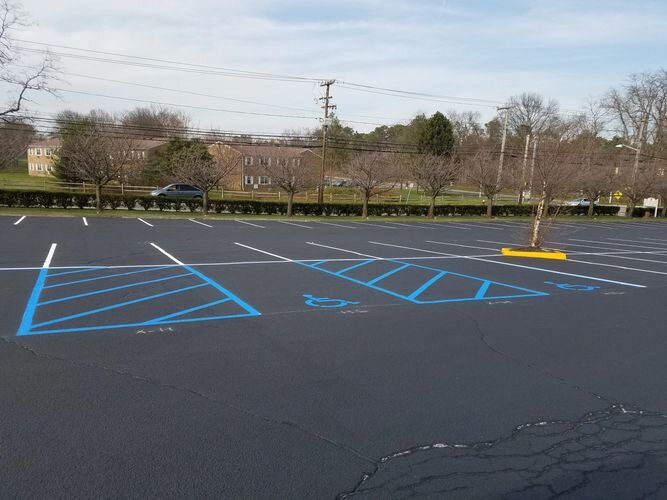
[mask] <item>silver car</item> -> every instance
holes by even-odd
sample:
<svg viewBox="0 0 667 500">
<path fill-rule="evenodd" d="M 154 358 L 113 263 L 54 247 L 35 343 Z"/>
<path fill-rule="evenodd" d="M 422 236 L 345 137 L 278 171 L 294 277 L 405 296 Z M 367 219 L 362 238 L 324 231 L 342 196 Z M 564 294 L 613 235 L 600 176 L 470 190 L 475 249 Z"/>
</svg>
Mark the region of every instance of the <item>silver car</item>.
<svg viewBox="0 0 667 500">
<path fill-rule="evenodd" d="M 153 191 L 149 194 L 154 197 L 183 198 L 201 199 L 204 193 L 201 189 L 193 185 L 177 183 L 179 184 L 171 184 L 159 189 Z"/>
</svg>

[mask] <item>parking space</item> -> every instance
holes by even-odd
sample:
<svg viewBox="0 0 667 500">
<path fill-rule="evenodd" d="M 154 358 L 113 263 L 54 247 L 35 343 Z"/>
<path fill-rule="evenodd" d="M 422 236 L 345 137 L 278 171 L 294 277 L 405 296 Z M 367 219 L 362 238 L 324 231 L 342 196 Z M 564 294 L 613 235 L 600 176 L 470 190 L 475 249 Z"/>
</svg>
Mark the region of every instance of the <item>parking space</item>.
<svg viewBox="0 0 667 500">
<path fill-rule="evenodd" d="M 481 466 L 458 486 L 483 488 L 492 468 L 479 443 L 503 455 L 506 446 L 535 460 L 551 460 L 547 448 L 531 446 L 532 430 L 544 426 L 549 433 L 564 421 L 576 429 L 596 421 L 600 434 L 624 415 L 651 416 L 654 435 L 631 437 L 614 447 L 598 444 L 597 453 L 604 458 L 623 456 L 622 469 L 637 452 L 646 465 L 652 463 L 654 448 L 636 451 L 638 443 L 652 442 L 660 452 L 667 452 L 667 398 L 658 381 L 667 378 L 662 306 L 667 296 L 667 224 L 659 222 L 560 221 L 548 226 L 546 246 L 568 251 L 566 262 L 500 256 L 499 247 L 526 245 L 528 221 L 388 221 L 229 219 L 46 218 L 0 217 L 3 320 L 0 337 L 0 375 L 9 383 L 0 394 L 10 411 L 2 429 L 11 453 L 12 491 L 21 497 L 30 476 L 44 474 L 68 443 L 77 451 L 56 463 L 57 477 L 68 477 L 83 467 L 92 486 L 105 481 L 103 471 L 113 459 L 70 441 L 69 427 L 74 421 L 84 440 L 94 440 L 97 449 L 116 450 L 117 441 L 139 439 L 128 465 L 152 459 L 158 469 L 151 481 L 180 482 L 187 497 L 189 480 L 241 496 L 250 482 L 255 496 L 332 498 L 353 493 L 382 499 L 398 495 L 406 469 L 415 482 L 466 471 L 466 465 L 443 451 L 456 444 Z M 22 471 L 21 464 L 34 428 L 52 437 L 32 466 Z M 172 444 L 150 420 L 187 430 L 187 443 Z M 31 490 L 37 497 L 65 489 L 61 479 L 51 479 Z M 599 476 L 589 476 L 586 483 L 595 485 L 592 496 L 609 497 L 609 484 Z M 503 480 L 504 493 L 512 497 L 527 484 Z M 572 436 L 554 431 L 552 446 L 570 446 Z M 146 487 L 146 474 L 126 478 L 133 488 Z M 567 469 L 558 458 L 551 466 L 567 477 Z M 650 478 L 660 473 L 647 465 L 638 467 Z M 511 462 L 510 467 L 530 472 L 531 465 Z M 593 458 L 584 457 L 581 468 L 595 467 Z M 432 469 L 417 464 L 433 456 Z M 61 396 L 49 400 L 44 386 Z M 122 491 L 120 483 L 108 491 Z"/>
</svg>

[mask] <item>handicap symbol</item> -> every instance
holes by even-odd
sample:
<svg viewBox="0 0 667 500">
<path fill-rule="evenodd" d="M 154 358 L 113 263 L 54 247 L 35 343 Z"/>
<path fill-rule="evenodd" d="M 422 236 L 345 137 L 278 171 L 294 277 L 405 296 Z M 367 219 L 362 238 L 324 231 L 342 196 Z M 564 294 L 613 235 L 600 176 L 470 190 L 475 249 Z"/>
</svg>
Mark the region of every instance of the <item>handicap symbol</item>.
<svg viewBox="0 0 667 500">
<path fill-rule="evenodd" d="M 554 285 L 561 289 L 575 291 L 590 291 L 601 288 L 598 286 L 594 286 L 577 284 L 555 283 L 547 281 L 543 283 Z"/>
<path fill-rule="evenodd" d="M 303 295 L 306 299 L 305 304 L 312 307 L 331 308 L 337 308 L 344 307 L 348 305 L 356 305 L 360 302 L 349 301 L 342 299 L 316 298 L 308 294 Z"/>
</svg>

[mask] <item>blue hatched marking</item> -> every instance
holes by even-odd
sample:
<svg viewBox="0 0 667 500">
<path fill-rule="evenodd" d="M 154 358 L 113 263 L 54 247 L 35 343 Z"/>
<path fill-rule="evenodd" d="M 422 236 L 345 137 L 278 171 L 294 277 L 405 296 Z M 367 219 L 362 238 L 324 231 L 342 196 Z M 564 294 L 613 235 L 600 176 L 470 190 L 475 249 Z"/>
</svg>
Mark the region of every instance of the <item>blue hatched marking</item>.
<svg viewBox="0 0 667 500">
<path fill-rule="evenodd" d="M 65 286 L 75 284 L 93 281 L 104 279 L 116 278 L 117 277 L 135 274 L 147 272 L 164 269 L 170 268 L 175 266 L 159 266 L 157 267 L 147 268 L 136 271 L 114 274 L 106 275 L 98 277 L 79 280 L 62 283 L 46 286 L 43 288 L 47 289 Z"/>
<path fill-rule="evenodd" d="M 178 323 L 185 323 L 247 317 L 260 316 L 261 313 L 227 289 L 192 267 L 187 265 L 181 266 L 165 265 L 116 274 L 108 275 L 49 286 L 45 284 L 48 278 L 64 274 L 70 274 L 77 271 L 49 274 L 49 269 L 41 268 L 38 277 L 27 304 L 17 334 L 18 336 L 31 335 L 116 329 L 127 327 L 139 327 Z M 134 304 L 204 287 L 211 287 L 223 294 L 224 298 L 204 304 L 144 321 L 103 325 L 50 329 L 35 329 L 110 310 L 117 309 Z M 87 296 L 101 294 L 115 290 L 165 281 L 186 276 L 195 276 L 204 282 L 202 283 L 106 306 L 34 324 L 33 322 L 38 307 L 48 304 L 52 304 Z M 187 273 L 129 284 L 50 300 L 40 303 L 39 298 L 43 289 L 91 281 L 171 268 L 182 267 Z M 208 316 L 183 319 L 177 317 L 228 302 L 232 302 L 244 310 L 240 313 Z M 107 269 L 107 267 L 100 266 L 80 271 Z"/>
<path fill-rule="evenodd" d="M 365 282 L 343 274 L 352 269 L 374 262 L 380 262 L 380 260 L 368 260 L 337 272 L 330 271 L 321 267 L 313 267 L 306 263 L 296 261 L 296 263 L 364 286 L 416 304 L 429 304 L 491 299 L 502 299 L 543 296 L 550 295 L 545 292 L 537 291 L 517 286 L 444 270 L 432 267 L 390 259 L 383 259 L 382 262 L 390 262 L 400 265 L 396 268 Z M 417 299 L 421 294 L 446 275 L 451 275 L 473 280 L 482 283 L 474 296 L 423 301 Z M 380 287 L 375 284 L 390 275 L 411 267 L 429 270 L 436 273 L 408 296 L 386 288 Z M 522 293 L 485 297 L 491 285 L 496 285 L 516 290 Z"/>
<path fill-rule="evenodd" d="M 38 305 L 46 305 L 66 301 L 88 296 L 96 295 L 118 290 L 123 289 L 170 280 L 191 275 L 190 273 L 185 273 L 177 275 L 162 278 L 144 281 L 103 289 L 85 293 L 78 294 L 57 299 L 50 300 L 38 303 Z"/>
<path fill-rule="evenodd" d="M 69 271 L 60 272 L 54 273 L 49 274 L 49 277 L 53 277 L 70 274 L 86 272 L 98 270 L 102 269 L 106 269 L 105 268 L 104 266 L 93 266 L 84 269 L 80 269 Z"/>
</svg>

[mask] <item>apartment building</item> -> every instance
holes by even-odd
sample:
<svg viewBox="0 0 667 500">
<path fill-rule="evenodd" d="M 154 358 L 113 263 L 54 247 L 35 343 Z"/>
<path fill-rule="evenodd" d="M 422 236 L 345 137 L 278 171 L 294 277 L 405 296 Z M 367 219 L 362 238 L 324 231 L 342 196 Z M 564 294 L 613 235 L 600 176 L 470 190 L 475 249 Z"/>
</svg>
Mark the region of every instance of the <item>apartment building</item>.
<svg viewBox="0 0 667 500">
<path fill-rule="evenodd" d="M 27 150 L 28 172 L 30 176 L 48 176 L 53 175 L 54 169 L 54 158 L 61 144 L 60 138 L 46 138 L 34 142 L 29 145 Z"/>
</svg>

